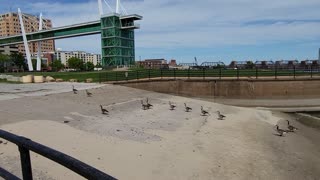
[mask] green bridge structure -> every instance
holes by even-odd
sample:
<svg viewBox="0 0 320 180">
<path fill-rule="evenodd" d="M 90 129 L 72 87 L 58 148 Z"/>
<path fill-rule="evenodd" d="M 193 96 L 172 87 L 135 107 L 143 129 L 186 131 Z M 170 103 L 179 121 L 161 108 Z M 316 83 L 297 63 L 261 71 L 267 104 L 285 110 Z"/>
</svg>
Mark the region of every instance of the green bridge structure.
<svg viewBox="0 0 320 180">
<path fill-rule="evenodd" d="M 142 16 L 135 14 L 126 15 L 122 15 L 117 13 L 112 13 L 110 14 L 102 15 L 100 20 L 65 26 L 61 27 L 54 28 L 47 30 L 43 30 L 36 32 L 26 33 L 27 41 L 30 42 L 36 42 L 46 40 L 52 40 L 96 34 L 101 34 L 101 42 L 102 62 L 102 66 L 106 67 L 109 66 L 116 66 L 129 65 L 134 64 L 135 58 L 135 35 L 134 30 L 140 28 L 139 24 L 135 24 L 135 21 L 142 19 Z M 3 37 L 0 38 L 0 46 L 14 45 L 23 43 L 23 38 L 22 34 L 18 35 Z"/>
</svg>

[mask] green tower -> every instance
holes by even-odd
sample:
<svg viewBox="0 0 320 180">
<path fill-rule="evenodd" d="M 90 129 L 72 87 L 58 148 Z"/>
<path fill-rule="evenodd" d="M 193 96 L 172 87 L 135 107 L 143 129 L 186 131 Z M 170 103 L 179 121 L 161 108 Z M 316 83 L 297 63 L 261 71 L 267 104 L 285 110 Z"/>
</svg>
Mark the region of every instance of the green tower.
<svg viewBox="0 0 320 180">
<path fill-rule="evenodd" d="M 141 18 L 143 17 L 135 14 L 129 15 L 122 15 L 115 13 L 105 15 L 101 17 L 101 35 L 102 57 L 102 64 L 104 67 L 113 66 L 123 66 L 130 65 L 134 64 L 135 60 L 135 48 L 134 33 L 134 29 L 138 29 L 139 25 L 134 23 L 134 21 L 143 19 Z"/>
</svg>

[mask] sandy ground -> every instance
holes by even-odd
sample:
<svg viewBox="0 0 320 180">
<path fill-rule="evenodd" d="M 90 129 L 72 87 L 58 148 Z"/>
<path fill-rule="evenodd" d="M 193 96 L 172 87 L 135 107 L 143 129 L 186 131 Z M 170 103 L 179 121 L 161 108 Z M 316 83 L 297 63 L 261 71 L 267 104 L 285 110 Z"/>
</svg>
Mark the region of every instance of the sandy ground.
<svg viewBox="0 0 320 180">
<path fill-rule="evenodd" d="M 1 83 L 0 86 L 0 100 L 6 100 L 18 98 L 28 96 L 40 96 L 59 93 L 65 92 L 69 92 L 71 89 L 73 84 L 76 84 L 74 83 L 65 82 L 61 83 L 56 83 L 34 84 L 35 83 L 27 84 L 9 84 Z M 77 85 L 77 89 L 80 90 L 88 89 L 93 88 L 99 87 L 103 86 L 98 84 L 92 83 L 76 83 Z"/>
<path fill-rule="evenodd" d="M 34 96 L 23 96 L 29 93 L 21 93 L 19 98 L 0 101 L 0 128 L 24 136 L 70 155 L 95 167 L 119 179 L 241 179 L 318 179 L 320 175 L 320 135 L 319 131 L 303 125 L 292 119 L 291 123 L 300 128 L 298 132 L 288 134 L 284 137 L 280 137 L 275 134 L 274 125 L 278 123 L 282 129 L 287 127 L 283 119 L 290 118 L 283 114 L 260 109 L 229 106 L 201 100 L 156 93 L 119 86 L 107 85 L 100 87 L 96 85 L 89 86 L 82 84 L 73 84 L 78 88 L 92 88 L 93 97 L 86 97 L 85 92 L 81 91 L 77 95 L 70 92 L 70 84 L 57 84 L 65 87 L 55 89 L 56 85 L 45 86 L 37 89 L 49 89 L 50 93 L 43 95 L 34 89 Z M 82 179 L 81 177 L 58 165 L 36 154 L 31 154 L 34 176 L 38 179 Z M 0 166 L 21 177 L 19 154 L 16 146 L 9 142 L 0 144 Z M 140 100 L 148 97 L 154 108 L 145 111 L 141 109 Z M 110 111 L 110 115 L 102 115 L 99 108 L 101 103 Z M 200 105 L 210 112 L 210 116 L 200 116 Z M 217 120 L 217 109 L 227 116 L 226 120 Z M 168 101 L 172 101 L 178 106 L 176 110 L 170 112 Z M 192 112 L 184 112 L 183 102 L 194 108 Z M 11 85 L 15 88 L 22 85 Z"/>
</svg>

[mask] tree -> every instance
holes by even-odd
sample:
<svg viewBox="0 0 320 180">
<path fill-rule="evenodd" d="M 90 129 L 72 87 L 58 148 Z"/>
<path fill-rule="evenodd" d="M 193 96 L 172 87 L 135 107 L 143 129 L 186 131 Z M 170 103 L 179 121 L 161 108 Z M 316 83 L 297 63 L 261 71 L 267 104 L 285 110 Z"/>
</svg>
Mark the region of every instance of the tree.
<svg viewBox="0 0 320 180">
<path fill-rule="evenodd" d="M 24 58 L 22 53 L 12 53 L 10 56 L 11 59 L 16 66 L 17 66 L 21 69 L 22 68 L 27 69 L 27 65 Z"/>
<path fill-rule="evenodd" d="M 96 63 L 98 64 L 94 67 L 98 68 L 102 68 L 102 65 L 100 63 Z"/>
<path fill-rule="evenodd" d="M 4 72 L 7 67 L 10 63 L 10 57 L 8 55 L 2 54 L 0 52 L 0 72 Z"/>
<path fill-rule="evenodd" d="M 32 59 L 32 65 L 35 70 L 37 66 L 37 59 Z"/>
<path fill-rule="evenodd" d="M 253 69 L 254 67 L 254 63 L 251 61 L 247 61 L 246 66 L 247 69 Z"/>
<path fill-rule="evenodd" d="M 94 64 L 92 62 L 88 62 L 84 64 L 86 71 L 93 71 L 94 69 Z"/>
<path fill-rule="evenodd" d="M 68 59 L 68 66 L 69 68 L 79 70 L 83 70 L 84 68 L 83 64 L 84 66 L 84 64 L 82 60 L 78 58 L 74 57 L 72 57 Z"/>
<path fill-rule="evenodd" d="M 61 62 L 61 60 L 54 60 L 51 64 L 52 71 L 57 71 L 55 72 L 59 71 L 64 68 L 64 66 Z"/>
</svg>

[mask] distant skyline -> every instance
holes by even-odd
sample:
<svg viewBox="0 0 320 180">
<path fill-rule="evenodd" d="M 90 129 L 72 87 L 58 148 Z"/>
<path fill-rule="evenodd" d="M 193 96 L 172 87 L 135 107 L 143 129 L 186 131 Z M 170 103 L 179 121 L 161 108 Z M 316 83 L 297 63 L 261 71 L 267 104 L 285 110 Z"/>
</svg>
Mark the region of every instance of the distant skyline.
<svg viewBox="0 0 320 180">
<path fill-rule="evenodd" d="M 318 59 L 318 53 L 320 46 L 320 14 L 318 9 L 320 5 L 320 0 L 271 0 L 267 1 L 263 0 L 203 0 L 199 1 L 187 0 L 121 0 L 128 13 L 135 13 L 141 15 L 145 18 L 140 22 L 141 29 L 136 30 L 136 59 L 145 59 L 156 58 L 175 59 L 179 62 L 193 62 L 195 55 L 200 62 L 209 61 L 222 61 L 228 63 L 232 60 L 267 60 L 296 59 L 300 60 L 307 59 Z M 97 0 L 27 0 L 13 0 L 7 1 L 1 0 L 0 13 L 16 11 L 19 6 L 23 12 L 38 15 L 41 11 L 45 17 L 52 20 L 55 27 L 99 19 Z M 61 48 L 68 51 L 79 50 L 95 53 L 101 53 L 100 44 L 100 34 L 91 36 L 56 40 L 56 48 Z M 116 0 L 106 0 L 113 8 Z M 108 6 L 103 6 L 106 13 Z"/>
</svg>

